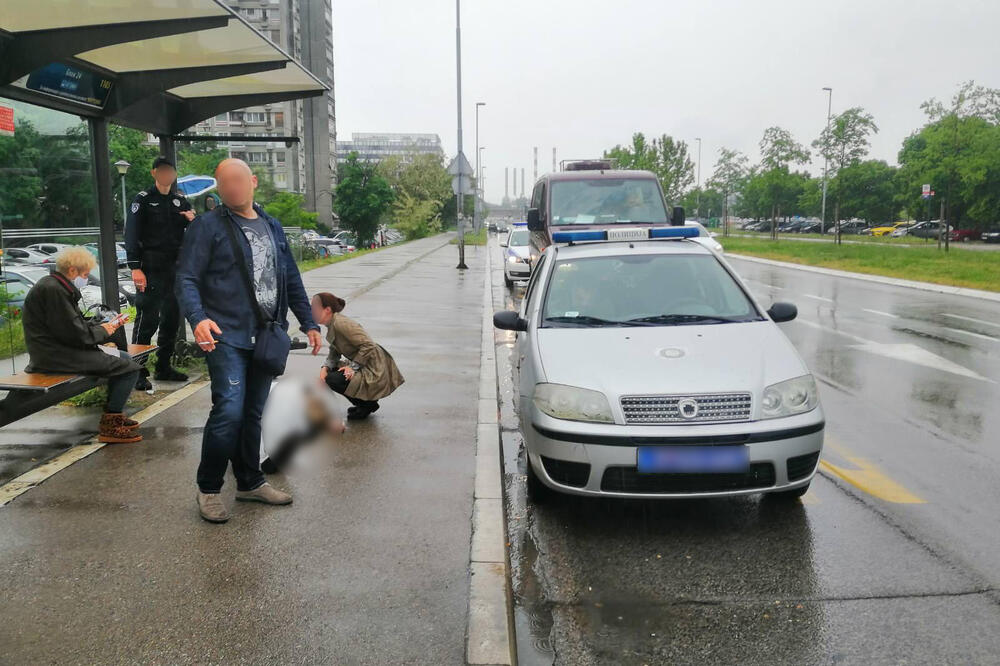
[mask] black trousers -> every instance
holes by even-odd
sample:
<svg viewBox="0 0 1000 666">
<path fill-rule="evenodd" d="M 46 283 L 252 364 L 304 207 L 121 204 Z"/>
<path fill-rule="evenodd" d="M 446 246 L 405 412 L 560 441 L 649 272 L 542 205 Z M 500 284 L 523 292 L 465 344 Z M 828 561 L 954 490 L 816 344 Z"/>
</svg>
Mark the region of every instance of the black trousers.
<svg viewBox="0 0 1000 666">
<path fill-rule="evenodd" d="M 136 294 L 137 317 L 133 332 L 133 344 L 150 344 L 154 333 L 158 330 L 157 343 L 157 370 L 164 370 L 168 368 L 175 348 L 179 324 L 179 307 L 174 291 L 175 272 L 146 271 L 147 283 L 145 290 Z"/>
<path fill-rule="evenodd" d="M 376 401 L 361 400 L 344 395 L 349 383 L 342 370 L 332 370 L 327 373 L 326 382 L 331 389 L 347 398 L 352 404 L 362 410 L 370 411 L 379 405 Z"/>
</svg>

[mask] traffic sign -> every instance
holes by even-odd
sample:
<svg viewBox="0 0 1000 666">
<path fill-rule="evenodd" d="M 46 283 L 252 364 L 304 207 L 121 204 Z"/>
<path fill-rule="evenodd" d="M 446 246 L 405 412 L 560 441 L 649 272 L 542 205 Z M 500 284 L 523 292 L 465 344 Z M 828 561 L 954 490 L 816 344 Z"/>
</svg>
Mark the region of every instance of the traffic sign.
<svg viewBox="0 0 1000 666">
<path fill-rule="evenodd" d="M 931 185 L 929 184 L 923 184 L 922 187 L 922 195 L 927 196 L 927 195 L 931 194 Z"/>
<path fill-rule="evenodd" d="M 472 176 L 474 172 L 471 165 L 468 161 L 463 153 L 459 153 L 456 158 L 452 160 L 447 169 L 447 174 L 454 176 Z"/>
<path fill-rule="evenodd" d="M 471 193 L 472 188 L 470 175 L 457 175 L 452 178 L 452 187 L 453 193 L 457 195 Z"/>
</svg>

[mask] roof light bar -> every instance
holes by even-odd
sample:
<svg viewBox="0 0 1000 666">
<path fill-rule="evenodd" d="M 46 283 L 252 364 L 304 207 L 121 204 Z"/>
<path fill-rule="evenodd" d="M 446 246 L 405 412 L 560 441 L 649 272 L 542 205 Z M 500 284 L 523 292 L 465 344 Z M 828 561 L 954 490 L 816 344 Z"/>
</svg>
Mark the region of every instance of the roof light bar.
<svg viewBox="0 0 1000 666">
<path fill-rule="evenodd" d="M 662 239 L 676 239 L 693 238 L 699 236 L 699 230 L 695 227 L 672 226 L 672 227 L 615 229 L 611 230 L 603 229 L 552 232 L 552 240 L 556 243 L 566 243 L 625 240 Z"/>
</svg>

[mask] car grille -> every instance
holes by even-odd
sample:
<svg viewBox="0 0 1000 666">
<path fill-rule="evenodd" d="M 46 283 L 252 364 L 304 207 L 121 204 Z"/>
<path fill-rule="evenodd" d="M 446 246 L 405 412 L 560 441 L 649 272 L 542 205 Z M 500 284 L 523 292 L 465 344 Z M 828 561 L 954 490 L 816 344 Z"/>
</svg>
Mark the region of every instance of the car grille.
<svg viewBox="0 0 1000 666">
<path fill-rule="evenodd" d="M 700 493 L 732 491 L 759 488 L 767 488 L 775 484 L 774 466 L 770 463 L 752 463 L 747 473 L 703 474 L 657 473 L 649 474 L 639 474 L 635 466 L 606 468 L 601 481 L 601 490 L 608 492 L 635 493 Z"/>
<path fill-rule="evenodd" d="M 789 481 L 795 481 L 809 476 L 815 468 L 820 454 L 816 453 L 793 457 L 787 460 L 787 475 Z"/>
<path fill-rule="evenodd" d="M 590 474 L 590 464 L 577 462 L 558 460 L 549 458 L 542 456 L 541 459 L 546 472 L 553 481 L 562 485 L 577 487 L 582 487 L 586 485 Z"/>
<path fill-rule="evenodd" d="M 623 396 L 620 401 L 626 424 L 631 425 L 750 421 L 752 398 L 750 393 L 725 393 L 719 394 L 644 396 Z M 693 400 L 697 405 L 697 415 L 685 419 L 678 404 L 687 399 Z"/>
</svg>

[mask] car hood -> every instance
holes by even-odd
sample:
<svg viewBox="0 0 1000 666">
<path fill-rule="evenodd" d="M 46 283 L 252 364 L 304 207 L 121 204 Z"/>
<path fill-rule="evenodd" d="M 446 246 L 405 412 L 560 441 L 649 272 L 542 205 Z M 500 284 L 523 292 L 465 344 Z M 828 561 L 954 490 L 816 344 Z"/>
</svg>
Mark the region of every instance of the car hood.
<svg viewBox="0 0 1000 666">
<path fill-rule="evenodd" d="M 530 248 L 527 246 L 509 246 L 507 249 L 507 253 L 510 255 L 514 255 L 522 258 L 526 258 L 529 256 Z"/>
<path fill-rule="evenodd" d="M 807 374 L 808 370 L 796 351 L 782 331 L 770 320 L 755 322 L 709 325 L 624 328 L 536 328 L 544 381 L 586 388 L 603 392 L 614 402 L 621 395 L 733 392 L 748 391 L 757 397 L 767 385 Z"/>
</svg>

